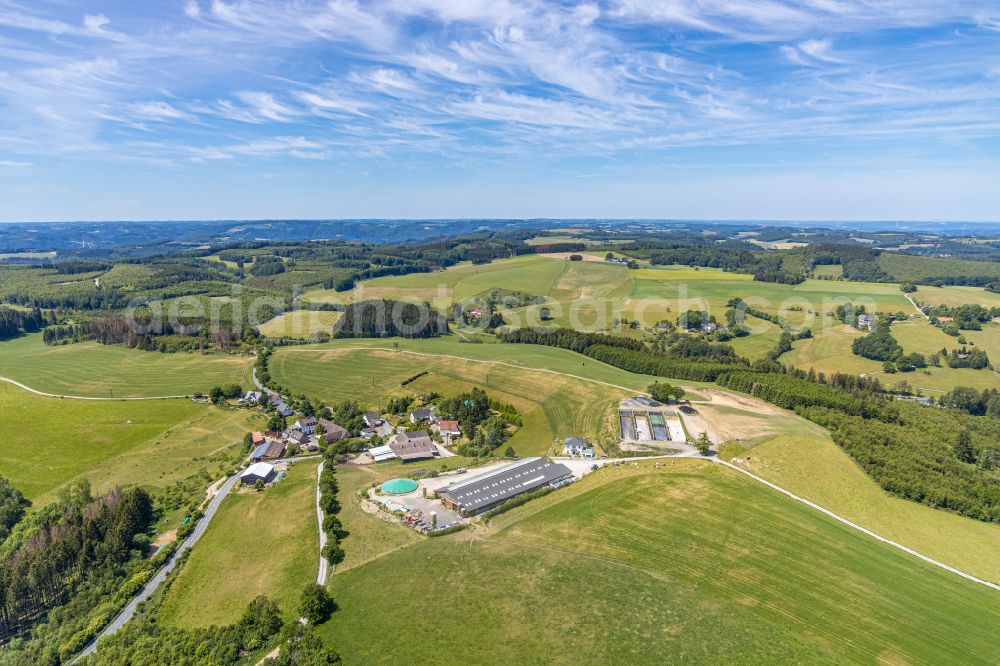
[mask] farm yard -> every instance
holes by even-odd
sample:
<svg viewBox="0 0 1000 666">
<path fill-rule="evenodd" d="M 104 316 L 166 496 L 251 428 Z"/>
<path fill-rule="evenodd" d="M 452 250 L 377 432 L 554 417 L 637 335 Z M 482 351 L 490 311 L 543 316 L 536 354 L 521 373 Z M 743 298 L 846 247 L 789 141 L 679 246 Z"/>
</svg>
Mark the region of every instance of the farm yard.
<svg viewBox="0 0 1000 666">
<path fill-rule="evenodd" d="M 147 352 L 116 345 L 103 345 L 93 342 L 48 346 L 43 343 L 40 333 L 0 342 L 0 375 L 20 382 L 36 390 L 57 395 L 73 395 L 108 398 L 161 396 L 206 393 L 214 386 L 235 382 L 248 389 L 252 385 L 251 370 L 254 358 L 217 353 L 168 353 Z"/>
<path fill-rule="evenodd" d="M 774 492 L 706 462 L 676 460 L 656 467 L 651 463 L 631 464 L 593 474 L 570 487 L 507 513 L 489 527 L 451 537 L 420 542 L 334 576 L 330 586 L 342 607 L 336 620 L 320 627 L 321 634 L 351 662 L 379 662 L 384 655 L 406 652 L 412 659 L 456 663 L 497 657 L 529 663 L 534 655 L 586 654 L 584 661 L 649 661 L 664 653 L 686 652 L 699 661 L 723 661 L 734 658 L 822 662 L 865 661 L 881 658 L 927 664 L 958 655 L 967 663 L 988 663 L 992 638 L 990 627 L 1000 620 L 1000 601 L 992 591 L 976 586 L 876 542 Z M 435 581 L 435 598 L 447 599 L 452 612 L 434 615 L 419 612 L 428 580 Z M 364 632 L 369 619 L 402 612 L 410 619 L 390 632 Z M 447 635 L 452 649 L 444 653 L 423 638 L 430 633 Z M 541 604 L 550 611 L 527 622 L 525 610 Z M 593 612 L 573 614 L 583 604 Z M 450 571 L 441 571 L 440 562 L 450 562 Z M 390 576 L 393 586 L 377 585 Z M 576 617 L 570 629 L 562 619 Z"/>
</svg>

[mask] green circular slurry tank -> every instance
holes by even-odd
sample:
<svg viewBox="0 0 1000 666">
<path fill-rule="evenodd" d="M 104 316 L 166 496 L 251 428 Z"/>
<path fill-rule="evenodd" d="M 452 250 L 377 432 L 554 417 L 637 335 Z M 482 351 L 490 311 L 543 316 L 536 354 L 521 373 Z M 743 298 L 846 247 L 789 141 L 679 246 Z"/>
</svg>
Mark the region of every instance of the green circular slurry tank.
<svg viewBox="0 0 1000 666">
<path fill-rule="evenodd" d="M 382 492 L 387 494 L 396 495 L 406 494 L 415 491 L 418 487 L 418 483 L 412 479 L 402 478 L 397 478 L 384 482 L 380 487 Z"/>
</svg>

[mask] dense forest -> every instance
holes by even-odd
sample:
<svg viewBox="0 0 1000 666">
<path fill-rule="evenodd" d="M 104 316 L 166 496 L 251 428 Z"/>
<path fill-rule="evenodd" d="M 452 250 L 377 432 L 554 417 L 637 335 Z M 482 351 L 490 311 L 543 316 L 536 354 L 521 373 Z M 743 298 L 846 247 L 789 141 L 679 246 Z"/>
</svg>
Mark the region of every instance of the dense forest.
<svg viewBox="0 0 1000 666">
<path fill-rule="evenodd" d="M 349 304 L 335 326 L 332 335 L 338 338 L 374 338 L 383 337 L 426 338 L 446 334 L 449 329 L 447 321 L 442 315 L 427 304 L 418 304 L 400 301 L 373 299 Z"/>
<path fill-rule="evenodd" d="M 141 558 L 148 540 L 143 538 L 153 519 L 152 501 L 142 489 L 115 490 L 96 498 L 90 495 L 89 485 L 76 485 L 60 502 L 32 515 L 17 525 L 0 550 L 0 639 L 7 640 L 28 630 L 51 610 L 65 603 L 81 591 L 90 592 L 90 588 L 113 590 L 129 575 L 137 573 L 128 564 L 135 558 Z M 96 628 L 82 628 L 61 649 L 65 656 L 74 653 L 90 640 Z M 134 590 L 127 590 L 126 600 Z"/>
<path fill-rule="evenodd" d="M 28 312 L 0 306 L 0 340 L 17 336 L 26 333 L 36 332 L 46 325 L 46 319 L 37 307 Z"/>
</svg>

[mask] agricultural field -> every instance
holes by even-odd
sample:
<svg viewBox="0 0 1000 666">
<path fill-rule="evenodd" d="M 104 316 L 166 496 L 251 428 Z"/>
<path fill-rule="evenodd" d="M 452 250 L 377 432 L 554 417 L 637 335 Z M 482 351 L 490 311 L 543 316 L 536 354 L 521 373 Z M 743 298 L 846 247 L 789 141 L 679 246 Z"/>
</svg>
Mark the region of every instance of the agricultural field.
<svg viewBox="0 0 1000 666">
<path fill-rule="evenodd" d="M 1000 281 L 1000 263 L 995 262 L 907 255 L 885 252 L 878 257 L 878 264 L 881 269 L 899 282 L 909 282 L 924 279 L 950 276 L 995 278 Z"/>
<path fill-rule="evenodd" d="M 250 412 L 212 407 L 181 399 L 157 401 L 87 401 L 40 397 L 4 383 L 0 388 L 0 439 L 5 443 L 0 450 L 0 472 L 39 507 L 53 500 L 58 489 L 77 479 L 87 478 L 97 492 L 119 485 L 136 484 L 161 487 L 198 472 L 200 460 L 241 440 L 244 434 L 258 424 Z"/>
<path fill-rule="evenodd" d="M 721 455 L 753 473 L 883 536 L 975 576 L 1000 582 L 1000 560 L 995 556 L 1000 550 L 1000 527 L 888 495 L 841 449 L 834 443 L 826 431 L 791 414 L 786 414 L 780 433 L 764 437 L 756 446 L 745 440 L 723 448 Z M 797 421 L 802 422 L 797 433 L 791 424 Z"/>
<path fill-rule="evenodd" d="M 890 388 L 903 381 L 920 392 L 931 395 L 938 395 L 960 385 L 972 387 L 978 390 L 1000 386 L 1000 375 L 989 369 L 975 370 L 966 368 L 930 367 L 912 372 L 891 374 L 884 373 L 881 362 L 868 359 L 854 354 L 851 347 L 853 340 L 866 334 L 850 326 L 835 324 L 829 328 L 816 332 L 813 338 L 793 342 L 793 350 L 779 357 L 782 363 L 805 370 L 812 369 L 829 374 L 840 373 L 873 375 Z M 922 319 L 914 319 L 892 325 L 891 330 L 906 352 L 933 353 L 944 347 L 951 349 L 960 346 L 956 338 L 949 337 Z M 991 324 L 981 337 L 992 346 L 994 329 Z M 969 339 L 975 341 L 975 337 L 970 334 Z"/>
<path fill-rule="evenodd" d="M 308 339 L 320 333 L 331 333 L 334 325 L 340 317 L 340 312 L 330 311 L 294 310 L 280 315 L 261 325 L 258 329 L 262 335 L 270 337 L 286 337 Z"/>
<path fill-rule="evenodd" d="M 436 392 L 444 395 L 460 393 L 478 386 L 497 399 L 515 405 L 525 423 L 508 442 L 518 455 L 540 455 L 546 453 L 557 439 L 575 436 L 598 438 L 612 425 L 608 419 L 618 401 L 632 393 L 624 389 L 520 367 L 441 356 L 416 356 L 391 350 L 338 349 L 310 351 L 297 347 L 279 351 L 273 356 L 269 365 L 272 376 L 283 387 L 328 401 L 363 398 L 367 407 L 385 403 L 392 396 Z M 429 372 L 406 386 L 400 383 L 418 372 Z"/>
<path fill-rule="evenodd" d="M 415 661 L 458 663 L 501 659 L 515 663 L 535 663 L 539 655 L 565 663 L 628 663 L 681 660 L 700 662 L 805 662 L 990 663 L 995 645 L 992 628 L 1000 621 L 1000 596 L 875 541 L 734 472 L 699 461 L 672 460 L 657 467 L 650 461 L 601 471 L 568 488 L 503 515 L 491 527 L 444 538 L 425 540 L 333 576 L 330 587 L 342 610 L 318 630 L 351 663 L 385 663 L 391 655 L 406 654 Z M 372 617 L 407 616 L 389 632 L 366 632 Z M 427 613 L 426 592 L 432 585 L 435 599 L 447 604 L 448 613 Z"/>
<path fill-rule="evenodd" d="M 916 303 L 921 306 L 931 305 L 932 306 L 943 305 L 951 307 L 955 307 L 967 304 L 977 304 L 987 307 L 993 307 L 1000 306 L 1000 294 L 988 291 L 979 287 L 956 286 L 936 287 L 921 285 L 911 296 Z"/>
<path fill-rule="evenodd" d="M 34 334 L 0 342 L 0 375 L 20 382 L 36 390 L 57 395 L 75 395 L 95 397 L 139 397 L 206 393 L 214 386 L 236 382 L 247 389 L 252 386 L 251 370 L 254 361 L 252 357 L 220 354 L 144 352 L 119 345 L 104 345 L 94 342 L 49 346 L 43 344 L 41 334 Z"/>
<path fill-rule="evenodd" d="M 820 277 L 839 279 L 843 277 L 843 266 L 839 264 L 831 264 L 829 265 L 818 265 L 814 267 L 812 273 L 815 278 L 822 278 Z"/>
<path fill-rule="evenodd" d="M 430 302 L 435 308 L 446 309 L 456 302 L 471 298 L 498 287 L 538 295 L 547 295 L 569 262 L 555 260 L 537 255 L 526 255 L 483 265 L 464 263 L 453 266 L 443 271 L 376 278 L 360 283 L 353 291 L 337 292 L 330 290 L 307 291 L 302 298 L 317 303 L 346 303 L 371 298 L 406 299 Z"/>
<path fill-rule="evenodd" d="M 158 621 L 169 626 L 200 627 L 234 623 L 250 601 L 262 593 L 277 602 L 288 620 L 298 619 L 297 605 L 302 588 L 316 579 L 319 551 L 315 504 L 317 461 L 303 461 L 290 467 L 286 478 L 262 492 L 247 490 L 233 491 L 222 503 L 204 535 L 199 541 L 168 591 L 158 612 Z"/>
</svg>

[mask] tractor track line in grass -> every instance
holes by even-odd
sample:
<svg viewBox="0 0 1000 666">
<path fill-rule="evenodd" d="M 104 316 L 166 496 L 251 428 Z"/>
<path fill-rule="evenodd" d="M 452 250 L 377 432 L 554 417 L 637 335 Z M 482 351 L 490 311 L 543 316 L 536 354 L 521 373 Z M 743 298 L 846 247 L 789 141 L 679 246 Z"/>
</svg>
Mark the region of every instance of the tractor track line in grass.
<svg viewBox="0 0 1000 666">
<path fill-rule="evenodd" d="M 16 386 L 21 389 L 33 394 L 44 397 L 63 399 L 85 400 L 92 401 L 146 401 L 155 400 L 188 399 L 193 395 L 144 396 L 138 397 L 107 397 L 87 396 L 65 395 L 46 393 L 32 388 L 12 379 L 0 376 L 0 382 L 5 382 Z"/>
<path fill-rule="evenodd" d="M 986 580 L 975 577 L 960 570 L 933 559 L 901 544 L 886 538 L 851 521 L 817 504 L 799 496 L 730 462 L 714 457 L 710 459 L 716 463 L 732 469 L 785 495 L 827 515 L 836 520 L 875 539 L 918 558 L 926 562 L 960 576 L 968 580 L 991 588 L 1000 592 L 1000 585 Z"/>
<path fill-rule="evenodd" d="M 419 356 L 445 358 L 476 363 L 481 363 L 497 365 L 523 370 L 542 372 L 567 377 L 598 384 L 640 395 L 649 395 L 647 392 L 591 378 L 553 370 L 549 369 L 494 360 L 476 359 L 455 355 L 405 350 L 398 350 L 381 347 L 347 347 L 340 349 L 288 349 L 287 353 L 312 353 L 345 352 L 354 350 L 383 351 L 393 353 L 409 354 Z M 590 359 L 596 364 L 607 365 L 595 359 Z"/>
</svg>

